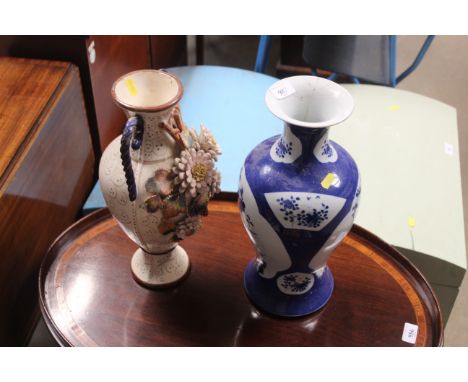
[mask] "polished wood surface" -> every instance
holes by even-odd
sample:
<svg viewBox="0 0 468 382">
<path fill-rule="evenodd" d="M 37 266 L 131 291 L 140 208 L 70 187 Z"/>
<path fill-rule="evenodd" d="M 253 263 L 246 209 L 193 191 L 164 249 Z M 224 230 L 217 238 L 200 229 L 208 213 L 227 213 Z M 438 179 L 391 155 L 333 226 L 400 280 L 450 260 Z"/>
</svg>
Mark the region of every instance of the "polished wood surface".
<svg viewBox="0 0 468 382">
<path fill-rule="evenodd" d="M 90 131 L 93 141 L 93 147 L 96 157 L 100 157 L 99 132 L 92 90 L 93 89 L 90 77 L 90 68 L 88 60 L 88 54 L 86 42 L 89 36 L 43 36 L 39 35 L 31 36 L 25 35 L 23 36 L 0 36 L 0 56 L 6 56 L 36 59 L 54 60 L 70 62 L 78 67 L 83 89 L 86 110 Z"/>
<path fill-rule="evenodd" d="M 139 286 L 131 276 L 130 259 L 137 247 L 125 235 L 106 209 L 99 210 L 78 222 L 57 239 L 43 263 L 39 280 L 41 305 L 44 319 L 57 341 L 62 345 L 83 346 L 414 346 L 401 340 L 405 321 L 419 326 L 416 346 L 436 346 L 442 344 L 442 326 L 439 307 L 430 287 L 420 274 L 402 255 L 370 233 L 356 226 L 330 258 L 329 263 L 335 278 L 335 290 L 329 303 L 318 313 L 298 319 L 287 319 L 270 316 L 256 309 L 245 296 L 242 283 L 244 268 L 255 253 L 240 220 L 237 204 L 231 201 L 213 201 L 210 205 L 210 215 L 204 219 L 201 231 L 181 243 L 191 258 L 191 275 L 177 287 L 163 291 L 152 291 Z"/>
<path fill-rule="evenodd" d="M 14 176 L 15 171 L 20 165 L 28 149 L 37 136 L 39 124 L 36 122 L 41 118 L 45 108 L 45 102 L 51 98 L 66 74 L 69 67 L 66 63 L 38 61 L 33 65 L 26 64 L 26 60 L 17 60 L 9 58 L 0 58 L 0 180 L 0 196 Z"/>
<path fill-rule="evenodd" d="M 102 151 L 114 137 L 121 133 L 124 116 L 113 103 L 110 95 L 110 91 L 113 81 L 121 75 L 132 70 L 150 68 L 150 42 L 148 36 L 100 36 L 0 36 L 0 56 L 8 56 L 54 60 L 62 60 L 71 62 L 78 66 L 83 88 L 87 114 L 96 157 L 100 157 Z M 94 61 L 90 59 L 92 50 L 96 56 Z"/>
<path fill-rule="evenodd" d="M 50 244 L 63 230 L 76 220 L 77 215 L 92 185 L 94 159 L 84 105 L 79 75 L 76 67 L 68 63 L 8 58 L 0 58 L 0 161 L 2 165 L 0 175 L 2 189 L 0 200 L 0 345 L 25 345 L 39 317 L 37 278 L 40 264 Z"/>
</svg>

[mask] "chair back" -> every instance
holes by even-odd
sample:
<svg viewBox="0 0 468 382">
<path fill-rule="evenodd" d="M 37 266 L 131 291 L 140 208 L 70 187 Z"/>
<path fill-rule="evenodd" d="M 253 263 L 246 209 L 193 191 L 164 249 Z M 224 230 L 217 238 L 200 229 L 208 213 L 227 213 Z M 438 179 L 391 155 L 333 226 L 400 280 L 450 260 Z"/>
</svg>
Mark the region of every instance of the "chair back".
<svg viewBox="0 0 468 382">
<path fill-rule="evenodd" d="M 369 36 L 305 36 L 303 44 L 303 59 L 311 68 L 326 70 L 335 73 L 358 78 L 365 81 L 377 84 L 391 86 L 391 68 L 390 45 L 390 36 Z"/>
</svg>

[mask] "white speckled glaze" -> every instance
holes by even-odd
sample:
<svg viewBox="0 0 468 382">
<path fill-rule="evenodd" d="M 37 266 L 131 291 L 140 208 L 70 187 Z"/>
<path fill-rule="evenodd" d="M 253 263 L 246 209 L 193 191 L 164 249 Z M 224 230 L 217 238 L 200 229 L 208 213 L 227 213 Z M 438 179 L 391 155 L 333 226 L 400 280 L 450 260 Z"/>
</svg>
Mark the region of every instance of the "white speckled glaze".
<svg viewBox="0 0 468 382">
<path fill-rule="evenodd" d="M 170 135 L 158 127 L 158 122 L 168 120 L 169 116 L 167 112 L 163 115 L 156 115 L 140 114 L 145 122 L 145 130 L 141 149 L 131 152 L 133 169 L 137 187 L 137 199 L 133 202 L 129 201 L 128 191 L 123 168 L 120 157 L 120 136 L 114 139 L 104 152 L 100 160 L 99 176 L 102 193 L 109 209 L 127 235 L 146 252 L 155 254 L 169 251 L 177 245 L 171 238 L 161 234 L 158 230 L 162 215 L 160 211 L 154 214 L 149 213 L 144 209 L 140 207 L 148 196 L 145 186 L 146 180 L 154 174 L 156 170 L 163 169 L 171 171 L 175 158 L 180 152 Z"/>
<path fill-rule="evenodd" d="M 193 196 L 177 182 L 179 174 L 175 169 L 182 156 L 191 150 L 195 153 L 202 152 L 210 166 L 217 159 L 216 152 L 209 154 L 200 148 L 196 132 L 189 130 L 183 122 L 178 104 L 183 92 L 182 86 L 179 80 L 166 72 L 151 70 L 143 70 L 130 73 L 118 79 L 114 84 L 112 93 L 114 100 L 123 110 L 128 118 L 138 116 L 143 122 L 144 130 L 141 146 L 137 149 L 129 148 L 136 189 L 136 200 L 130 201 L 126 175 L 121 157 L 121 136 L 115 138 L 105 150 L 100 161 L 99 176 L 102 193 L 110 211 L 124 231 L 140 248 L 135 253 L 131 264 L 133 276 L 143 285 L 152 288 L 171 285 L 183 278 L 189 269 L 189 260 L 186 253 L 177 243 L 187 236 L 193 234 L 200 228 L 201 216 L 207 213 L 206 204 L 215 192 L 211 187 L 198 189 Z M 188 172 L 185 168 L 182 175 L 187 176 Z M 211 174 L 203 179 L 213 179 Z M 213 173 L 217 172 L 211 167 Z"/>
</svg>

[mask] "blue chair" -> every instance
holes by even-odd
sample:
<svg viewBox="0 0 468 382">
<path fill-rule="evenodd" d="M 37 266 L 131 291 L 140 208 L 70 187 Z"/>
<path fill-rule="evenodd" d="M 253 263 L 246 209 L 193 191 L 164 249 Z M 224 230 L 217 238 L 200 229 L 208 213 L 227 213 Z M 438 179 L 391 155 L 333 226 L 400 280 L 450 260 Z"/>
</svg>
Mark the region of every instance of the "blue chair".
<svg viewBox="0 0 468 382">
<path fill-rule="evenodd" d="M 303 58 L 310 68 L 313 75 L 317 75 L 316 69 L 321 69 L 333 72 L 328 78 L 333 81 L 340 75 L 344 75 L 350 78 L 352 82 L 358 83 L 362 80 L 372 83 L 395 87 L 401 81 L 414 71 L 420 63 L 435 37 L 431 35 L 426 38 L 413 63 L 402 73 L 397 77 L 396 72 L 396 36 L 304 36 Z M 268 59 L 271 42 L 271 36 L 260 36 L 255 67 L 255 71 L 263 73 Z"/>
</svg>

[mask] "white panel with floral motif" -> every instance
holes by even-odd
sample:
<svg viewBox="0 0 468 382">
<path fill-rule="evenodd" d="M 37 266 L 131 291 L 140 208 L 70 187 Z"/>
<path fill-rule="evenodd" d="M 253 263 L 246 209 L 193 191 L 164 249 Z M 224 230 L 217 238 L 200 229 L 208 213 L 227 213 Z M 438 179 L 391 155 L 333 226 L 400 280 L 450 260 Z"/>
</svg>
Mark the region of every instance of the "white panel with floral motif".
<svg viewBox="0 0 468 382">
<path fill-rule="evenodd" d="M 331 143 L 328 138 L 328 134 L 324 134 L 324 135 L 315 146 L 313 151 L 314 155 L 319 162 L 324 163 L 332 163 L 337 161 L 338 155 L 335 149 Z"/>
<path fill-rule="evenodd" d="M 285 294 L 290 295 L 298 295 L 303 294 L 309 291 L 312 287 L 314 283 L 314 277 L 312 274 L 295 272 L 295 273 L 286 274 L 278 277 L 277 281 L 277 285 L 280 291 Z"/>
<path fill-rule="evenodd" d="M 291 265 L 291 260 L 282 242 L 277 234 L 268 222 L 260 213 L 254 196 L 247 181 L 245 174 L 245 168 L 242 167 L 239 185 L 239 201 L 241 208 L 241 218 L 249 236 L 256 247 L 258 255 L 264 267 L 259 270 L 259 275 L 265 278 L 272 278 L 279 272 L 288 269 Z"/>
<path fill-rule="evenodd" d="M 302 153 L 302 145 L 299 139 L 294 135 L 289 127 L 285 126 L 283 134 L 272 146 L 270 150 L 270 155 L 273 161 L 280 163 L 293 163 Z"/>
<path fill-rule="evenodd" d="M 265 193 L 266 200 L 278 221 L 286 228 L 293 229 L 299 229 L 313 231 L 319 231 L 331 222 L 344 206 L 346 199 L 339 197 L 323 194 L 299 192 L 275 192 L 273 193 Z"/>
</svg>

